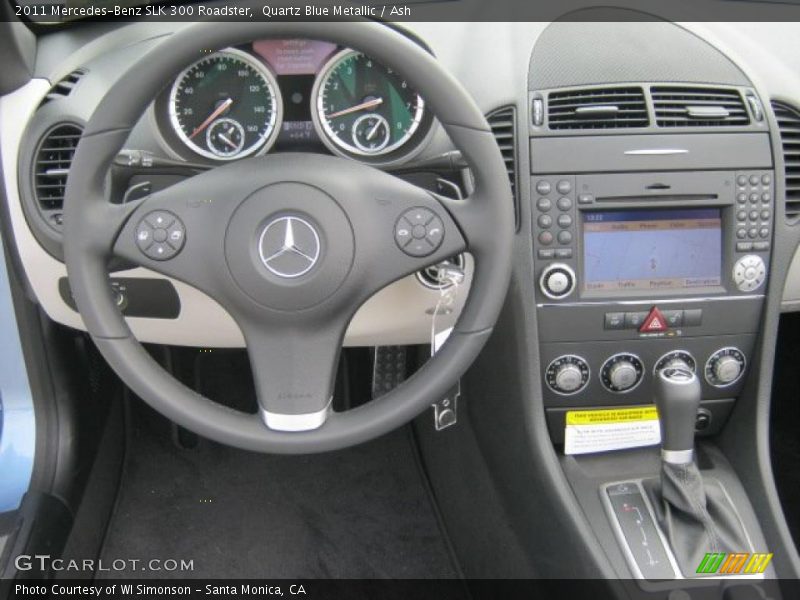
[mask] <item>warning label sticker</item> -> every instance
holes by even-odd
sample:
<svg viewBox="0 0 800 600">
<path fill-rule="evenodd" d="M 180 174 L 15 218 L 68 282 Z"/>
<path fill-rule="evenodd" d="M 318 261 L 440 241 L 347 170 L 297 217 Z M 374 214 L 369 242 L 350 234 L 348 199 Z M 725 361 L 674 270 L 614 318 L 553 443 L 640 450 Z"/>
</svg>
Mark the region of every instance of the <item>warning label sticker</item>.
<svg viewBox="0 0 800 600">
<path fill-rule="evenodd" d="M 655 406 L 641 406 L 624 408 L 568 411 L 566 415 L 565 444 L 564 450 L 567 455 L 592 453 L 648 446 L 660 443 L 660 431 L 657 411 Z"/>
</svg>

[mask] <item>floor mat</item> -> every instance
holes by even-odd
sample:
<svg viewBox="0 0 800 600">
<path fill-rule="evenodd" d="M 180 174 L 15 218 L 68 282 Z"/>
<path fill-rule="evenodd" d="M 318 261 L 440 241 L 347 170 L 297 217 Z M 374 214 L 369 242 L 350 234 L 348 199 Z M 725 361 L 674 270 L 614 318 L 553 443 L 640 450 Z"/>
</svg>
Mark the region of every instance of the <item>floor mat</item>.
<svg viewBox="0 0 800 600">
<path fill-rule="evenodd" d="M 160 419 L 139 408 L 135 418 L 119 500 L 109 528 L 102 556 L 105 565 L 116 559 L 192 559 L 194 570 L 190 573 L 151 573 L 134 570 L 104 572 L 103 577 L 304 578 L 454 578 L 458 575 L 416 462 L 416 458 L 407 427 L 356 448 L 315 456 L 275 456 L 250 453 L 203 441 L 192 450 L 177 449 Z"/>
</svg>

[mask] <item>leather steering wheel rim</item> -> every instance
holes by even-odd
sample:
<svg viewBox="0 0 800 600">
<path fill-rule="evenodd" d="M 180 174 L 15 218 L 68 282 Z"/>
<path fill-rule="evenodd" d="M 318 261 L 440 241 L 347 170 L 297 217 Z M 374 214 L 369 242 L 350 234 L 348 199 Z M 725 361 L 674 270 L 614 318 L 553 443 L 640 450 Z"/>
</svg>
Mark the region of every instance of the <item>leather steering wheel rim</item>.
<svg viewBox="0 0 800 600">
<path fill-rule="evenodd" d="M 393 29 L 372 21 L 335 23 L 193 23 L 169 37 L 144 56 L 114 84 L 89 121 L 75 155 L 66 192 L 64 242 L 67 271 L 75 300 L 87 329 L 105 359 L 130 388 L 157 411 L 182 426 L 214 441 L 248 450 L 275 453 L 307 453 L 334 450 L 367 441 L 408 422 L 438 398 L 442 397 L 473 362 L 488 338 L 501 311 L 510 278 L 514 224 L 513 202 L 504 162 L 486 120 L 468 93 L 430 54 Z M 445 344 L 416 374 L 387 394 L 357 408 L 336 415 L 314 430 L 288 432 L 268 428 L 256 415 L 239 412 L 209 400 L 183 385 L 156 363 L 136 339 L 113 301 L 108 280 L 108 260 L 123 249 L 138 212 L 147 211 L 148 198 L 134 207 L 109 203 L 106 177 L 113 161 L 132 129 L 164 84 L 197 58 L 200 48 L 222 48 L 265 38 L 304 38 L 324 40 L 357 49 L 405 75 L 470 165 L 476 189 L 466 201 L 457 203 L 429 196 L 414 196 L 409 189 L 389 182 L 396 179 L 383 173 L 374 175 L 375 186 L 386 185 L 388 195 L 409 194 L 409 202 L 431 206 L 445 221 L 451 240 L 459 239 L 476 256 L 472 287 L 456 326 Z M 372 181 L 371 168 L 337 163 L 343 170 L 351 169 L 354 177 Z M 267 155 L 255 160 L 267 170 L 281 155 Z M 307 158 L 309 167 L 328 158 Z M 354 259 L 363 261 L 356 247 Z M 391 238 L 393 229 L 382 234 Z"/>
</svg>

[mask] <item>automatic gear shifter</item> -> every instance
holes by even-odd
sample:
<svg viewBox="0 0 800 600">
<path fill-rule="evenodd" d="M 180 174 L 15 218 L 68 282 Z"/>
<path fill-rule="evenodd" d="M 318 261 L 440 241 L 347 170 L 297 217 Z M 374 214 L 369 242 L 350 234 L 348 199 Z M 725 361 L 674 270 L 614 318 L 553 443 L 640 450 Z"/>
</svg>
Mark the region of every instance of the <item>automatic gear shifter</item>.
<svg viewBox="0 0 800 600">
<path fill-rule="evenodd" d="M 655 388 L 655 401 L 658 409 L 662 435 L 661 450 L 662 463 L 660 481 L 653 480 L 645 483 L 660 525 L 666 536 L 681 570 L 686 577 L 697 576 L 696 570 L 706 553 L 749 551 L 749 545 L 736 512 L 719 483 L 710 479 L 704 480 L 694 460 L 694 427 L 701 396 L 701 385 L 695 373 L 684 367 L 667 367 L 657 374 Z"/>
<path fill-rule="evenodd" d="M 694 438 L 696 417 L 701 397 L 701 385 L 696 375 L 690 369 L 682 367 L 667 367 L 658 372 L 655 383 L 655 400 L 659 415 L 662 436 L 661 447 L 662 460 L 667 463 L 677 465 L 692 463 L 694 456 Z"/>
</svg>

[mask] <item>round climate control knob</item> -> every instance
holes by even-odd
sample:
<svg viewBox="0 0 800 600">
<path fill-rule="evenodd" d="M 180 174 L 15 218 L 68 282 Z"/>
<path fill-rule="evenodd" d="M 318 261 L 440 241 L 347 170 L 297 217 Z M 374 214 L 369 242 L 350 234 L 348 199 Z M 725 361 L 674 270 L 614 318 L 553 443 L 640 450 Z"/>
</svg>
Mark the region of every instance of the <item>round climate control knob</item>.
<svg viewBox="0 0 800 600">
<path fill-rule="evenodd" d="M 737 348 L 733 347 L 727 347 L 716 351 L 708 360 L 705 367 L 705 377 L 707 382 L 711 385 L 717 387 L 726 387 L 731 385 L 740 379 L 744 372 L 746 365 L 745 355 Z"/>
<path fill-rule="evenodd" d="M 759 288 L 764 282 L 766 278 L 766 267 L 762 258 L 757 255 L 746 255 L 737 260 L 733 269 L 733 278 L 736 285 L 739 290 L 745 292 L 753 291 Z"/>
<path fill-rule="evenodd" d="M 588 364 L 582 357 L 574 355 L 564 355 L 557 358 L 551 362 L 546 370 L 545 376 L 545 380 L 549 388 L 556 393 L 563 395 L 569 395 L 577 393 L 583 389 L 588 383 L 590 375 L 590 370 Z"/>
<path fill-rule="evenodd" d="M 563 298 L 571 294 L 574 288 L 576 279 L 574 271 L 568 265 L 561 263 L 555 263 L 546 267 L 541 274 L 539 282 L 542 293 L 546 296 L 553 299 L 558 299 Z"/>
<path fill-rule="evenodd" d="M 620 393 L 631 391 L 641 382 L 644 371 L 644 367 L 640 359 L 635 355 L 628 353 L 621 353 L 613 356 L 606 360 L 600 372 L 600 378 L 603 386 L 611 392 Z"/>
<path fill-rule="evenodd" d="M 653 371 L 654 375 L 666 368 L 681 368 L 692 372 L 696 372 L 696 362 L 693 356 L 688 352 L 681 350 L 676 350 L 663 355 L 656 363 Z"/>
</svg>

